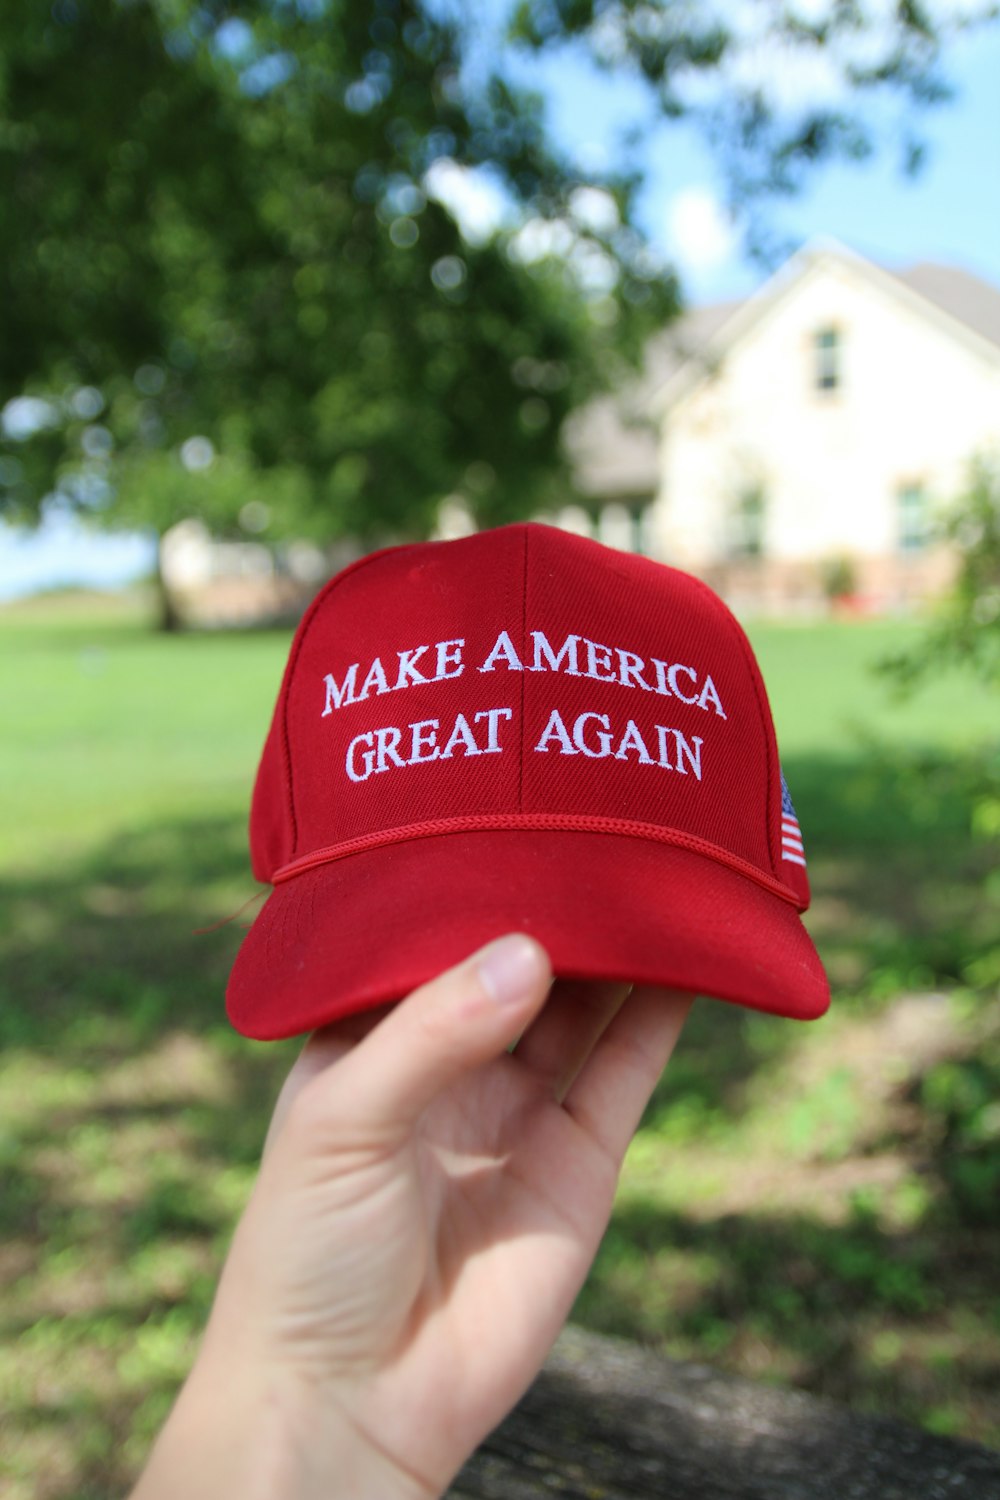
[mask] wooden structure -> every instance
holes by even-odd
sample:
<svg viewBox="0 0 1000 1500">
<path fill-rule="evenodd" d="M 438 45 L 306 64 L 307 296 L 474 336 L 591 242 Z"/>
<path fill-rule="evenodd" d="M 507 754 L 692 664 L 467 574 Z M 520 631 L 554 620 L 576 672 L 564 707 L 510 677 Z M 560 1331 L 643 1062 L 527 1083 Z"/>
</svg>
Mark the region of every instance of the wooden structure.
<svg viewBox="0 0 1000 1500">
<path fill-rule="evenodd" d="M 448 1493 L 448 1500 L 735 1500 L 1000 1500 L 1000 1453 L 975 1444 L 940 1437 L 898 1421 L 861 1414 L 826 1400 L 729 1376 L 702 1366 L 672 1362 L 624 1341 L 603 1338 L 571 1327 L 564 1330 L 545 1368 L 522 1401 L 465 1466 Z"/>
</svg>

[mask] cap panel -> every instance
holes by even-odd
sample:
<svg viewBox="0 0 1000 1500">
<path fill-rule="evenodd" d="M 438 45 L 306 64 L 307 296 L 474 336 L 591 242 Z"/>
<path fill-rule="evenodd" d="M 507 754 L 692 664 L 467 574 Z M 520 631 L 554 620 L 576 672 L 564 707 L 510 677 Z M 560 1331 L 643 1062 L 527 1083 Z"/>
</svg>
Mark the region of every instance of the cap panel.
<svg viewBox="0 0 1000 1500">
<path fill-rule="evenodd" d="M 300 651 L 312 624 L 332 591 L 343 587 L 346 580 L 387 554 L 408 550 L 417 544 L 405 543 L 378 549 L 350 563 L 320 589 L 303 616 L 293 636 L 272 718 L 257 771 L 251 801 L 249 832 L 252 870 L 258 880 L 270 880 L 275 870 L 294 856 L 297 835 L 292 782 L 293 770 L 287 735 L 287 699 Z"/>
<path fill-rule="evenodd" d="M 270 881 L 275 871 L 292 857 L 293 833 L 289 811 L 289 789 L 283 743 L 282 698 L 278 699 L 257 772 L 251 801 L 250 822 L 250 844 L 252 872 L 258 881 Z"/>
<path fill-rule="evenodd" d="M 517 809 L 520 675 L 476 670 L 494 645 L 499 621 L 518 629 L 522 613 L 523 543 L 516 530 L 496 532 L 487 544 L 481 534 L 455 541 L 423 544 L 384 555 L 376 565 L 346 578 L 327 597 L 302 642 L 287 696 L 286 727 L 294 776 L 295 856 L 378 830 L 444 816 Z"/>
<path fill-rule="evenodd" d="M 525 765 L 523 803 L 525 811 L 601 812 L 673 828 L 707 840 L 772 873 L 766 806 L 770 756 L 762 710 L 748 664 L 725 606 L 688 576 L 655 562 L 531 526 L 527 595 L 528 639 L 525 646 Z"/>
</svg>

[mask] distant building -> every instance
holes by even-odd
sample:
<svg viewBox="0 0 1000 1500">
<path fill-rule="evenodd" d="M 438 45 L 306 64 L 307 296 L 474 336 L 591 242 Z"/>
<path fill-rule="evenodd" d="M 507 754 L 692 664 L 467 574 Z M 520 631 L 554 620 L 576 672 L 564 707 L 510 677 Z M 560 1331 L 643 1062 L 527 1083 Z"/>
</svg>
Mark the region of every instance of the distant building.
<svg viewBox="0 0 1000 1500">
<path fill-rule="evenodd" d="M 323 580 L 360 554 L 359 545 L 341 542 L 322 549 L 307 541 L 293 541 L 275 545 L 258 542 L 215 539 L 201 520 L 190 518 L 177 523 L 163 535 L 160 545 L 160 565 L 163 584 L 179 617 L 185 624 L 206 628 L 226 628 L 297 620 Z"/>
<path fill-rule="evenodd" d="M 854 595 L 859 607 L 891 609 L 938 591 L 952 574 L 953 558 L 929 533 L 934 513 L 960 493 L 973 454 L 1000 450 L 1000 290 L 959 269 L 924 262 L 900 273 L 882 269 L 833 241 L 805 246 L 754 295 L 743 301 L 698 308 L 649 344 L 644 374 L 631 389 L 582 409 L 567 425 L 567 443 L 584 507 L 564 519 L 610 542 L 699 573 L 738 608 L 810 609 L 826 595 Z"/>
</svg>

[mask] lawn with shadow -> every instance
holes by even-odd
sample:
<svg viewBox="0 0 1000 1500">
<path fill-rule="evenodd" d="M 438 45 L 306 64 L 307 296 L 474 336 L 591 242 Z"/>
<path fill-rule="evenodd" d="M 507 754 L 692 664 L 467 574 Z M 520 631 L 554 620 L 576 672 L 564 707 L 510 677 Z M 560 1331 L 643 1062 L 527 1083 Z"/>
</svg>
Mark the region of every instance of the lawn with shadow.
<svg viewBox="0 0 1000 1500">
<path fill-rule="evenodd" d="M 991 771 L 988 706 L 954 682 L 897 714 L 869 663 L 911 626 L 761 627 L 753 633 L 774 704 L 785 769 L 805 835 L 815 902 L 808 919 L 835 985 L 830 1016 L 805 1026 L 700 998 L 630 1151 L 613 1221 L 574 1315 L 580 1322 L 758 1378 L 786 1383 L 1000 1445 L 1000 1314 L 994 1269 L 1000 1258 L 1000 1074 L 997 841 L 973 814 Z M 0 924 L 0 1397 L 6 1420 L 0 1487 L 13 1500 L 96 1500 L 128 1488 L 192 1360 L 231 1233 L 252 1184 L 274 1099 L 300 1043 L 254 1044 L 231 1030 L 222 1008 L 226 976 L 251 912 L 205 933 L 255 893 L 246 853 L 246 800 L 287 649 L 287 635 L 157 639 L 128 608 L 110 606 L 99 616 L 25 608 L 0 617 L 0 687 L 10 708 L 2 742 Z"/>
</svg>

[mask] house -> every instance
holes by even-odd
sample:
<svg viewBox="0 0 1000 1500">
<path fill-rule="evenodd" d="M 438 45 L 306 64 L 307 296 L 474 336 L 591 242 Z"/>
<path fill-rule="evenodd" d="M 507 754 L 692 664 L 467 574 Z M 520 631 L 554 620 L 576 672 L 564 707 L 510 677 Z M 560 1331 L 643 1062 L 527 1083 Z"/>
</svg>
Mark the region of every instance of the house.
<svg viewBox="0 0 1000 1500">
<path fill-rule="evenodd" d="M 279 544 L 214 538 L 202 521 L 193 517 L 180 521 L 163 534 L 160 544 L 160 570 L 162 584 L 178 617 L 187 625 L 211 629 L 297 621 L 322 582 L 361 553 L 360 545 L 350 542 L 336 542 L 323 549 L 302 539 Z"/>
<path fill-rule="evenodd" d="M 954 555 L 932 535 L 932 521 L 961 491 L 974 454 L 1000 451 L 1000 290 L 955 267 L 924 263 L 896 273 L 874 264 L 834 241 L 807 244 L 749 299 L 696 309 L 649 344 L 644 372 L 631 389 L 596 402 L 574 415 L 564 432 L 582 505 L 563 517 L 564 523 L 697 573 L 739 609 L 809 610 L 831 595 L 850 595 L 869 609 L 897 609 L 939 591 L 954 573 Z"/>
</svg>

